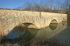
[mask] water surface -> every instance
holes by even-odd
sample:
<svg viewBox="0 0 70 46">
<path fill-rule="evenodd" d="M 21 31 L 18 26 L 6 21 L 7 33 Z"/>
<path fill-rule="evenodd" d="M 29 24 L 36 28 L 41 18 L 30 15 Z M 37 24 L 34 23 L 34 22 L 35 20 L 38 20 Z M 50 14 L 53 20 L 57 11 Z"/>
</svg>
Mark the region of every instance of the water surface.
<svg viewBox="0 0 70 46">
<path fill-rule="evenodd" d="M 12 46 L 26 46 L 24 45 L 29 46 L 29 45 L 32 46 L 37 45 L 35 46 L 39 45 L 43 46 L 46 45 L 44 46 L 48 45 L 46 46 L 53 46 L 53 44 L 57 45 L 56 44 L 60 46 L 61 44 L 61 46 L 64 45 L 70 45 L 70 27 L 66 25 L 68 24 L 66 22 L 62 22 L 62 23 L 57 24 L 59 23 L 49 23 L 51 24 L 47 27 L 41 29 L 37 29 L 29 28 L 31 29 L 27 28 L 19 27 L 19 30 L 17 27 L 12 30 L 7 36 L 4 37 L 6 38 L 1 40 L 1 45 L 4 45 L 9 46 L 7 45 Z M 50 45 L 50 44 L 51 44 L 52 45 Z"/>
</svg>

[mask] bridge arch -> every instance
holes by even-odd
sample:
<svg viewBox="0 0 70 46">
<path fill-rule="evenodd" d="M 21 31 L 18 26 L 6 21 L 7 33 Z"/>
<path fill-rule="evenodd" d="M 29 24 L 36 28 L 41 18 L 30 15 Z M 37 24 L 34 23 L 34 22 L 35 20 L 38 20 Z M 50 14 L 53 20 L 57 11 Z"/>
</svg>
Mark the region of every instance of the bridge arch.
<svg viewBox="0 0 70 46">
<path fill-rule="evenodd" d="M 56 29 L 58 24 L 57 20 L 53 19 L 50 23 L 49 25 L 50 29 L 55 30 Z"/>
<path fill-rule="evenodd" d="M 29 28 L 32 28 L 36 26 L 32 23 L 24 22 L 26 23 L 21 23 L 17 25 L 9 32 L 8 33 L 8 34 L 4 36 L 8 39 L 13 39 L 18 38 L 24 36 L 22 35 L 27 35 L 27 38 L 29 35 L 33 35 L 32 34 L 32 33 Z M 10 34 L 14 34 L 15 36 L 15 37 L 12 35 Z M 15 38 L 12 38 L 13 36 Z M 30 34 L 28 35 L 26 34 Z M 11 35 L 12 37 L 10 37 Z M 17 36 L 18 36 L 19 37 L 17 37 Z"/>
<path fill-rule="evenodd" d="M 58 23 L 58 20 L 57 19 L 53 19 L 49 22 L 52 23 Z"/>
<path fill-rule="evenodd" d="M 49 25 L 48 26 L 52 23 L 59 23 L 58 20 L 59 19 L 53 18 L 55 19 L 51 19 L 48 21 Z"/>
<path fill-rule="evenodd" d="M 22 26 L 23 24 L 25 28 L 36 28 L 36 25 L 35 24 L 26 22 L 27 23 L 22 23 Z"/>
</svg>

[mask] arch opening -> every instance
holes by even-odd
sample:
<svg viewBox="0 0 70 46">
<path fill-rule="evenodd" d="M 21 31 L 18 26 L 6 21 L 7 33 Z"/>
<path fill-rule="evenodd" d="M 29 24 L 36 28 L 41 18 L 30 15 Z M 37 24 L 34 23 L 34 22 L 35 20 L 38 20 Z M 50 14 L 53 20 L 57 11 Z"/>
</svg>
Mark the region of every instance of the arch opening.
<svg viewBox="0 0 70 46">
<path fill-rule="evenodd" d="M 28 26 L 33 25 L 35 24 L 29 23 L 23 23 L 23 25 L 22 23 L 23 27 L 28 28 Z"/>
<path fill-rule="evenodd" d="M 9 34 L 4 37 L 4 38 L 8 40 L 11 39 L 14 41 L 15 38 L 16 40 L 15 41 L 18 39 L 29 40 L 33 38 L 37 32 L 36 30 L 38 29 L 31 29 L 27 27 L 34 24 L 30 23 L 23 23 L 21 24 L 20 24 L 14 28 L 10 33 L 9 31 Z"/>
<path fill-rule="evenodd" d="M 56 19 L 53 19 L 50 23 L 49 27 L 51 28 L 49 29 L 55 30 L 57 27 L 58 23 Z"/>
</svg>

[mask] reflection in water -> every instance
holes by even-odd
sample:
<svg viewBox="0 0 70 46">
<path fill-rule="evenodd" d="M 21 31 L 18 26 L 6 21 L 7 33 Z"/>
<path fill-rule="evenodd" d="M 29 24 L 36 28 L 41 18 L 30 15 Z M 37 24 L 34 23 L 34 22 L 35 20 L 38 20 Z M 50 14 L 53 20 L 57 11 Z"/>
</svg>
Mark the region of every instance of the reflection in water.
<svg viewBox="0 0 70 46">
<path fill-rule="evenodd" d="M 18 46 L 29 46 L 30 45 L 30 46 L 33 46 L 36 45 L 36 46 L 39 45 L 39 46 L 41 45 L 44 46 L 44 45 L 47 45 L 47 46 L 52 46 L 52 44 L 55 44 L 54 46 L 57 44 L 60 46 L 61 45 L 62 46 L 62 44 L 65 44 L 66 43 L 66 44 L 69 44 L 70 43 L 70 36 L 69 36 L 70 33 L 69 33 L 70 31 L 69 31 L 70 29 L 69 28 L 67 28 L 67 24 L 65 23 L 63 24 L 63 23 L 60 23 L 58 24 L 56 23 L 56 24 L 53 24 L 54 23 L 50 24 L 50 26 L 43 29 L 32 29 L 30 28 L 29 30 L 28 28 L 23 28 L 23 27 L 16 27 L 16 28 L 14 28 L 14 30 L 12 32 L 9 33 L 9 35 L 7 35 L 5 40 L 4 39 L 1 41 L 1 44 L 5 46 L 6 45 L 7 46 L 8 44 L 10 44 L 10 46 L 18 45 Z M 15 37 L 13 38 L 13 37 Z M 5 41 L 3 42 L 3 41 Z M 63 43 L 61 44 L 61 43 Z M 54 28 L 53 27 L 54 27 Z M 6 42 L 5 42 L 6 41 Z"/>
<path fill-rule="evenodd" d="M 49 27 L 53 30 L 55 30 L 57 27 L 57 23 L 50 23 Z"/>
</svg>

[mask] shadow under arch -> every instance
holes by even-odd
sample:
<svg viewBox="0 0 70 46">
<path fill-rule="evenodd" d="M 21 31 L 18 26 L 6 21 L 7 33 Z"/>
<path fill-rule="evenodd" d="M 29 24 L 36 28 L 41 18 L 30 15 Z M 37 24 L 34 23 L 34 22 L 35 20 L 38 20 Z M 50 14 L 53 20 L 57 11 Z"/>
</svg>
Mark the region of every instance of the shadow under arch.
<svg viewBox="0 0 70 46">
<path fill-rule="evenodd" d="M 9 35 L 7 35 L 0 41 L 5 42 L 10 41 L 11 42 L 24 41 L 28 41 L 32 39 L 35 35 L 36 34 L 38 29 L 35 29 L 31 27 L 32 28 L 29 28 L 27 27 L 32 25 L 35 26 L 33 23 L 23 23 L 21 24 L 17 25 L 19 26 L 14 27 L 14 29 L 10 30 L 12 31 L 7 34 Z"/>
<path fill-rule="evenodd" d="M 53 30 L 55 30 L 57 27 L 58 23 L 56 19 L 55 19 L 51 20 L 51 21 L 49 25 L 49 28 Z"/>
</svg>

